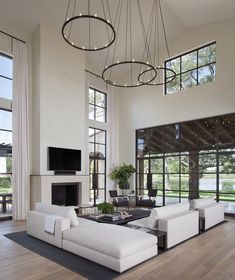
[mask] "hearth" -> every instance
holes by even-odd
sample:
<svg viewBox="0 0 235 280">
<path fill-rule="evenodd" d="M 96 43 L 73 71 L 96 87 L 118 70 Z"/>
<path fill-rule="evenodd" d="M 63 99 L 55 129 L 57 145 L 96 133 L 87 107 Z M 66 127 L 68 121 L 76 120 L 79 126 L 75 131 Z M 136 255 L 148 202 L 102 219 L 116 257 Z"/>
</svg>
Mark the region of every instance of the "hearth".
<svg viewBox="0 0 235 280">
<path fill-rule="evenodd" d="M 64 206 L 75 206 L 79 204 L 79 184 L 77 183 L 54 183 L 56 184 L 52 184 L 52 204 Z"/>
</svg>

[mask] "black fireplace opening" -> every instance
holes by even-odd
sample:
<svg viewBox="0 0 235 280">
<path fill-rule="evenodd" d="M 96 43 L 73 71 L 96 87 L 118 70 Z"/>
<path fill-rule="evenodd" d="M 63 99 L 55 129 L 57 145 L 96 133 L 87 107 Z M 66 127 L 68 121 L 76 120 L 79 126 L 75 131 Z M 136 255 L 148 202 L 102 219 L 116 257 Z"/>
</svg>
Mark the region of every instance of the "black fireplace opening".
<svg viewBox="0 0 235 280">
<path fill-rule="evenodd" d="M 52 204 L 56 205 L 65 206 L 77 206 L 79 203 L 79 188 L 77 183 L 75 184 L 70 183 L 66 184 L 62 183 L 64 184 L 52 184 Z"/>
</svg>

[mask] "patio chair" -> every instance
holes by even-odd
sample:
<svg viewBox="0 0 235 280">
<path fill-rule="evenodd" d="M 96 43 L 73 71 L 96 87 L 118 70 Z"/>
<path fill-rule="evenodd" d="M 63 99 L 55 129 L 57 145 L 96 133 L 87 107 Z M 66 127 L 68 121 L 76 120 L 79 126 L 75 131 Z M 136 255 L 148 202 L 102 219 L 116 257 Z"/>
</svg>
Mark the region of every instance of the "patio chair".
<svg viewBox="0 0 235 280">
<path fill-rule="evenodd" d="M 118 194 L 117 190 L 110 190 L 109 192 L 110 196 L 112 199 L 112 203 L 115 208 L 116 206 L 118 210 L 119 207 L 127 207 L 129 210 L 129 198 L 126 196 L 118 196 Z"/>
<path fill-rule="evenodd" d="M 145 207 L 152 208 L 156 206 L 156 201 L 157 191 L 159 190 L 155 189 L 149 189 L 148 192 L 148 198 L 145 198 L 141 196 L 136 198 L 138 199 L 137 200 L 136 205 L 141 207 Z"/>
</svg>

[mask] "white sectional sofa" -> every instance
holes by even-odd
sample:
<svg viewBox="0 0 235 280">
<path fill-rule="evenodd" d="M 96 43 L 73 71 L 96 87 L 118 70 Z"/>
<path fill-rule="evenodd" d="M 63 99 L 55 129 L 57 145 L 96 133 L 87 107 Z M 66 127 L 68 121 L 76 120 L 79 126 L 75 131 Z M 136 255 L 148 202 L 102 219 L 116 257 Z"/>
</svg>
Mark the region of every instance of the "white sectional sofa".
<svg viewBox="0 0 235 280">
<path fill-rule="evenodd" d="M 37 203 L 35 211 L 29 211 L 27 219 L 27 233 L 30 235 L 54 245 L 83 257 L 119 272 L 122 272 L 152 257 L 157 255 L 158 251 L 157 243 L 158 241 L 156 236 L 150 234 L 126 227 L 108 224 L 104 224 L 77 217 L 73 208 Z M 58 215 L 55 220 L 54 234 L 52 234 L 45 232 L 45 220 L 53 215 Z"/>
<path fill-rule="evenodd" d="M 206 230 L 211 227 L 216 225 L 224 220 L 224 207 L 222 203 L 216 203 L 213 197 L 210 197 L 208 198 L 195 199 L 190 201 L 191 207 L 193 209 L 198 211 L 199 213 L 199 217 L 202 219 L 201 228 L 202 231 Z"/>
<path fill-rule="evenodd" d="M 150 228 L 152 228 L 167 232 L 166 241 L 166 247 L 167 249 L 172 247 L 183 241 L 196 235 L 199 233 L 199 217 L 198 212 L 194 210 L 190 210 L 190 206 L 189 202 L 185 202 L 176 204 L 159 208 L 153 208 L 149 217 L 130 222 L 128 224 Z"/>
</svg>

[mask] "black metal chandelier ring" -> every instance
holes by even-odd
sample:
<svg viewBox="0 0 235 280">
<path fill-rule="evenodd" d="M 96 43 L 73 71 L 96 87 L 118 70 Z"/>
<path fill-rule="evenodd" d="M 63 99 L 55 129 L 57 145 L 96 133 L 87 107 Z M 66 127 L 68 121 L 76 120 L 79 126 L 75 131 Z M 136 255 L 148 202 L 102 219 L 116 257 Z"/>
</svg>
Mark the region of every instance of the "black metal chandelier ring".
<svg viewBox="0 0 235 280">
<path fill-rule="evenodd" d="M 129 61 L 120 61 L 122 62 L 117 61 L 117 62 L 105 67 L 105 68 L 102 73 L 102 77 L 105 82 L 113 86 L 120 87 L 128 88 L 133 87 L 137 87 L 142 86 L 146 84 L 147 85 L 153 81 L 157 76 L 157 72 L 154 67 L 148 63 L 147 63 L 140 61 L 131 60 Z M 154 71 L 154 76 L 146 83 L 142 83 L 132 84 L 119 84 L 115 82 L 111 81 L 111 79 L 106 78 L 105 75 L 109 69 L 116 67 L 124 64 L 138 64 L 142 66 L 146 66 L 148 69 L 144 71 Z"/>
<path fill-rule="evenodd" d="M 69 44 L 75 48 L 85 51 L 96 51 L 104 49 L 110 46 L 114 42 L 116 37 L 116 33 L 114 28 L 110 22 L 102 18 L 95 15 L 79 15 L 70 18 L 66 20 L 62 27 L 62 35 L 65 41 Z M 97 46 L 92 47 L 80 46 L 75 43 L 76 42 L 71 42 L 69 38 L 67 38 L 71 36 L 66 36 L 65 32 L 66 26 L 67 26 L 77 20 L 81 20 L 84 19 L 95 20 L 105 24 L 110 30 L 111 31 L 111 35 L 109 36 L 111 39 L 104 45 L 100 47 L 95 47 Z M 70 29 L 69 34 L 71 31 L 71 27 L 72 26 L 68 27 Z"/>
<path fill-rule="evenodd" d="M 169 77 L 170 79 L 168 81 L 159 83 L 151 83 L 155 78 L 151 80 L 151 81 L 147 83 L 142 80 L 141 81 L 141 77 L 145 74 L 150 71 L 153 71 L 150 69 L 148 69 L 141 72 L 138 77 L 138 80 L 141 84 L 146 85 L 154 86 L 159 85 L 163 85 L 171 82 L 175 79 L 176 75 L 175 71 L 169 68 L 165 67 L 155 67 L 155 71 L 161 70 L 166 71 L 170 71 L 172 74 L 173 75 Z"/>
</svg>

